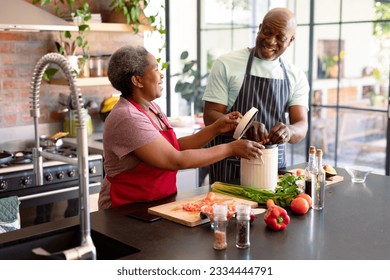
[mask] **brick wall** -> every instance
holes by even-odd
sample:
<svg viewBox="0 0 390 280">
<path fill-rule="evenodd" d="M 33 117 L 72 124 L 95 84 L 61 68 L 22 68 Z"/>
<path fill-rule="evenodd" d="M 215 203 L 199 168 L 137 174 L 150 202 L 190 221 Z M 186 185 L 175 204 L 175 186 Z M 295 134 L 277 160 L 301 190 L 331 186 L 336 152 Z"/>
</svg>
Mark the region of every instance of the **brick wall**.
<svg viewBox="0 0 390 280">
<path fill-rule="evenodd" d="M 35 65 L 40 58 L 47 53 L 55 50 L 54 41 L 59 37 L 59 32 L 0 32 L 0 128 L 29 125 L 33 124 L 29 111 L 29 107 L 30 83 Z M 143 38 L 141 34 L 134 35 L 128 32 L 102 32 L 90 32 L 87 36 L 90 46 L 91 55 L 111 54 L 120 47 L 127 44 L 139 45 L 143 45 Z M 69 89 L 65 86 L 54 86 L 43 82 L 40 93 L 40 102 L 41 114 L 40 123 L 58 123 L 63 121 L 64 115 L 57 112 L 58 108 L 58 94 L 61 92 L 69 95 Z M 117 91 L 110 86 L 92 86 L 90 87 L 82 87 L 81 92 L 85 99 L 95 101 L 100 105 L 104 98 Z M 90 112 L 95 123 L 99 125 L 98 109 Z"/>
</svg>

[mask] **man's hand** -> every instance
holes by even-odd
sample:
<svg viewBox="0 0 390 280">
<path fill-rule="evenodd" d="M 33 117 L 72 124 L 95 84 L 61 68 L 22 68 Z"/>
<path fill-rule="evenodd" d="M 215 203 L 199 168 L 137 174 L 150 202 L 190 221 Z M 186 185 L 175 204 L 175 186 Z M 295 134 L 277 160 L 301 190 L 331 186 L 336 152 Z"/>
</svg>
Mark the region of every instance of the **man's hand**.
<svg viewBox="0 0 390 280">
<path fill-rule="evenodd" d="M 279 122 L 277 123 L 276 123 L 274 127 L 271 128 L 269 135 L 269 141 L 274 144 L 279 144 L 288 143 L 292 135 L 291 136 L 291 132 L 289 128 L 286 124 Z"/>
<path fill-rule="evenodd" d="M 246 137 L 250 140 L 258 142 L 264 145 L 265 143 L 266 145 L 269 141 L 268 132 L 263 123 L 255 122 L 253 122 L 252 126 L 248 129 L 246 133 Z"/>
</svg>

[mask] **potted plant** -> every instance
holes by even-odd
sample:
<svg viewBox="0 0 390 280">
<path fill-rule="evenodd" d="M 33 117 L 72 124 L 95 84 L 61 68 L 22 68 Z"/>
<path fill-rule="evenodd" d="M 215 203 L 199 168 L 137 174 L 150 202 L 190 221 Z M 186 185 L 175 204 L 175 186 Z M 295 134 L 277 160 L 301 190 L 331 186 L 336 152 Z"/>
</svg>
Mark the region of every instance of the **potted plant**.
<svg viewBox="0 0 390 280">
<path fill-rule="evenodd" d="M 133 25 L 134 32 L 137 33 L 139 32 L 139 27 L 141 24 L 150 26 L 153 30 L 157 32 L 162 36 L 164 36 L 166 32 L 162 19 L 158 11 L 156 14 L 146 15 L 144 11 L 150 3 L 150 0 L 112 0 L 109 7 L 113 9 L 110 18 L 110 22 L 125 22 L 130 25 Z M 162 69 L 166 69 L 168 65 L 165 61 L 163 64 L 161 58 L 157 58 L 158 63 L 162 63 L 162 68 Z M 158 49 L 160 53 L 165 49 L 165 43 Z M 165 6 L 160 6 L 161 10 L 163 10 Z"/>
<path fill-rule="evenodd" d="M 202 84 L 202 80 L 208 76 L 208 73 L 202 76 L 200 72 L 196 69 L 197 61 L 188 59 L 189 54 L 188 51 L 184 51 L 181 53 L 180 60 L 182 61 L 183 67 L 182 71 L 171 76 L 174 77 L 179 76 L 180 78 L 175 86 L 175 92 L 180 93 L 182 98 L 186 100 L 190 104 L 191 114 L 193 116 L 198 113 L 202 112 L 202 98 L 205 88 Z"/>
<path fill-rule="evenodd" d="M 89 4 L 85 1 L 67 0 L 65 3 L 64 0 L 33 0 L 31 4 L 36 4 L 40 3 L 42 7 L 52 4 L 55 14 L 60 17 L 65 17 L 71 15 L 75 18 L 77 18 L 78 26 L 78 31 L 74 38 L 70 31 L 59 31 L 59 38 L 55 43 L 57 51 L 61 54 L 67 57 L 78 77 L 80 74 L 80 69 L 84 69 L 86 62 L 90 55 L 88 40 L 86 40 L 86 32 L 91 29 L 87 23 L 91 18 L 91 14 L 89 10 Z M 48 81 L 58 72 L 59 68 L 49 68 L 44 72 L 44 79 Z M 82 55 L 76 57 L 75 54 L 77 48 L 82 49 Z"/>
<path fill-rule="evenodd" d="M 110 22 L 125 22 L 130 25 L 133 24 L 135 32 L 139 32 L 139 25 L 142 24 L 147 25 L 151 25 L 156 21 L 154 16 L 147 17 L 144 12 L 145 7 L 148 5 L 148 1 L 144 0 L 143 1 L 137 0 L 112 0 L 109 7 L 113 8 L 112 12 L 110 16 Z"/>
<path fill-rule="evenodd" d="M 341 51 L 339 55 L 331 55 L 325 54 L 322 61 L 325 68 L 325 77 L 328 78 L 337 78 L 338 73 L 339 69 L 339 66 L 338 62 L 344 58 L 344 51 Z"/>
<path fill-rule="evenodd" d="M 56 15 L 60 17 L 66 17 L 70 15 L 74 18 L 77 18 L 78 28 L 78 33 L 75 38 L 76 46 L 82 49 L 83 54 L 80 60 L 81 68 L 85 65 L 86 61 L 90 56 L 89 45 L 85 35 L 90 29 L 88 22 L 91 18 L 91 14 L 89 5 L 86 0 L 32 0 L 33 4 L 41 3 L 41 6 L 45 6 L 52 5 Z M 165 29 L 161 17 L 159 17 L 159 13 L 147 16 L 144 13 L 144 9 L 149 5 L 149 0 L 111 0 L 109 7 L 113 9 L 116 13 L 122 14 L 125 19 L 123 22 L 133 26 L 134 33 L 139 33 L 139 25 L 142 24 L 150 25 L 153 29 L 163 35 L 165 35 Z M 71 41 L 73 40 L 71 32 L 67 31 L 63 32 L 60 32 L 60 53 L 64 54 L 65 50 L 63 44 L 63 39 Z M 162 51 L 165 47 L 165 44 L 158 50 Z M 167 63 L 163 63 L 163 69 L 167 67 Z M 162 59 L 158 59 L 159 63 Z"/>
</svg>

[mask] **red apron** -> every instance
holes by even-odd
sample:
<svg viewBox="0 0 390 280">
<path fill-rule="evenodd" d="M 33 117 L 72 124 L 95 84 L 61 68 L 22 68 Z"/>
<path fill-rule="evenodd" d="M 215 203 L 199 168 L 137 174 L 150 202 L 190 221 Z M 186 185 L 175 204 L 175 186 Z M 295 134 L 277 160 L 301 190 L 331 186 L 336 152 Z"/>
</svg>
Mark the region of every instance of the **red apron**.
<svg viewBox="0 0 390 280">
<path fill-rule="evenodd" d="M 177 192 L 176 179 L 177 171 L 174 171 L 156 168 L 141 162 L 138 166 L 128 171 L 123 172 L 113 177 L 106 176 L 111 184 L 110 189 L 111 203 L 111 207 L 137 202 L 151 201 L 161 199 L 176 193 Z M 162 136 L 178 150 L 180 150 L 180 147 L 173 129 L 169 124 L 167 120 L 158 113 L 156 109 L 151 107 L 152 112 L 156 114 L 168 128 L 167 130 L 160 130 L 148 114 L 136 103 L 130 99 L 129 100 L 136 108 L 147 116 L 155 127 L 158 129 Z"/>
</svg>

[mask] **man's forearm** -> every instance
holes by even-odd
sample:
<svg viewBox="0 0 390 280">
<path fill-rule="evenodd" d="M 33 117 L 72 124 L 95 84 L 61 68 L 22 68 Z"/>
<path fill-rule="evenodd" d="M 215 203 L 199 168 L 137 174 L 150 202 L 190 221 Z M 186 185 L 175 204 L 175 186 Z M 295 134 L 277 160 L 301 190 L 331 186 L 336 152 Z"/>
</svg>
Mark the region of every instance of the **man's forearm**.
<svg viewBox="0 0 390 280">
<path fill-rule="evenodd" d="M 291 144 L 296 144 L 303 140 L 305 137 L 306 136 L 308 127 L 306 122 L 305 121 L 301 121 L 288 126 L 288 127 L 290 131 L 290 138 L 288 142 Z"/>
</svg>

